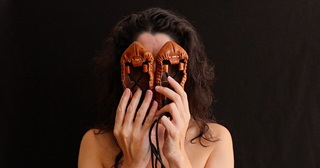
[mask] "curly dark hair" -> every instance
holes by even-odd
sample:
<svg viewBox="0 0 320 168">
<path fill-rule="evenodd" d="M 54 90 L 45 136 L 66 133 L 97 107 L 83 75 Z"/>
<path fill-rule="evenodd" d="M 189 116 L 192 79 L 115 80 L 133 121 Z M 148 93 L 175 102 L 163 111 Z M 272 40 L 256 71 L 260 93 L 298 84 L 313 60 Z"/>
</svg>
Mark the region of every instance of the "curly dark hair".
<svg viewBox="0 0 320 168">
<path fill-rule="evenodd" d="M 95 68 L 98 80 L 99 110 L 104 114 L 102 123 L 99 127 L 100 131 L 105 132 L 113 131 L 115 119 L 116 109 L 123 91 L 120 75 L 121 74 L 120 59 L 123 52 L 141 33 L 148 32 L 152 34 L 157 33 L 163 33 L 168 35 L 177 43 L 185 49 L 189 56 L 187 72 L 187 80 L 185 86 L 185 90 L 188 96 L 191 117 L 195 120 L 200 130 L 200 135 L 192 139 L 201 138 L 207 139 L 203 135 L 208 129 L 207 122 L 215 122 L 212 112 L 213 93 L 211 88 L 214 78 L 214 68 L 207 57 L 204 47 L 194 27 L 183 17 L 169 10 L 158 8 L 151 8 L 146 10 L 132 14 L 122 19 L 114 28 L 110 35 L 105 41 L 103 45 L 104 49 L 94 60 Z"/>
</svg>

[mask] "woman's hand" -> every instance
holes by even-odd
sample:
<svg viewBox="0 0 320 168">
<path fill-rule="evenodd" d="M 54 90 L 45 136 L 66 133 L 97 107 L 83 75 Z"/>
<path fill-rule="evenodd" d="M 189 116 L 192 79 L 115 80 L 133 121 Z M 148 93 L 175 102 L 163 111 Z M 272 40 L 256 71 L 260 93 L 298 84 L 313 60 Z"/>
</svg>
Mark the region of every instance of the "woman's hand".
<svg viewBox="0 0 320 168">
<path fill-rule="evenodd" d="M 187 95 L 183 88 L 172 78 L 168 76 L 168 81 L 171 86 L 174 89 L 172 90 L 166 87 L 157 86 L 156 91 L 168 98 L 173 102 L 168 104 L 162 108 L 157 112 L 157 116 L 165 112 L 169 112 L 172 117 L 171 121 L 168 117 L 161 117 L 161 122 L 165 129 L 164 145 L 162 150 L 164 155 L 168 161 L 170 167 L 191 167 L 191 165 L 184 148 L 185 144 L 186 134 L 189 124 L 190 119 L 190 115 Z"/>
<path fill-rule="evenodd" d="M 154 119 L 157 108 L 157 104 L 154 100 L 150 109 L 147 118 L 146 116 L 148 109 L 152 100 L 152 91 L 149 90 L 146 92 L 144 100 L 139 109 L 137 111 L 137 107 L 143 92 L 139 89 L 136 91 L 131 100 L 129 106 L 128 104 L 131 94 L 130 89 L 125 89 L 118 106 L 116 114 L 114 129 L 114 134 L 123 153 L 124 160 L 123 165 L 124 168 L 131 167 L 146 167 L 150 160 L 151 153 L 148 136 L 149 130 Z M 145 119 L 143 124 L 144 117 Z"/>
</svg>

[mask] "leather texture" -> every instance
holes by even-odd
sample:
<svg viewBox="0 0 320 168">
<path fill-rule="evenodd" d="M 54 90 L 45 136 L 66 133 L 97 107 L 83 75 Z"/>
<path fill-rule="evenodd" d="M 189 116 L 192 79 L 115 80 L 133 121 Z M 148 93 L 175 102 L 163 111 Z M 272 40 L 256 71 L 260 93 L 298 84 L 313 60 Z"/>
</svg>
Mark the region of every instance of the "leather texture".
<svg viewBox="0 0 320 168">
<path fill-rule="evenodd" d="M 171 87 L 168 83 L 167 78 L 169 76 L 173 77 L 183 88 L 187 79 L 187 72 L 186 72 L 188 60 L 188 55 L 186 51 L 180 46 L 176 43 L 172 41 L 166 42 L 160 50 L 155 61 L 153 54 L 149 51 L 141 44 L 139 42 L 135 41 L 125 50 L 121 58 L 121 76 L 123 88 L 130 88 L 132 92 L 135 92 L 138 87 L 143 91 L 150 89 L 154 92 L 154 86 L 160 86 Z M 155 99 L 158 103 L 158 108 L 162 107 L 166 104 L 170 103 L 170 100 L 169 100 L 161 94 L 155 93 Z M 154 72 L 154 66 L 156 63 L 156 69 Z"/>
<path fill-rule="evenodd" d="M 121 58 L 121 76 L 123 88 L 130 88 L 132 92 L 135 92 L 139 87 L 142 91 L 146 91 L 148 89 L 149 89 L 153 90 L 154 86 L 154 57 L 152 53 L 146 49 L 143 45 L 138 42 L 135 41 L 125 50 Z"/>
<path fill-rule="evenodd" d="M 187 52 L 179 45 L 176 43 L 172 41 L 167 41 L 169 42 L 165 43 L 158 53 L 156 60 L 155 82 L 156 87 L 157 86 L 161 86 L 170 87 L 168 83 L 167 78 L 169 76 L 173 77 L 176 81 L 178 81 L 183 88 L 187 79 L 187 74 L 186 69 L 187 71 L 188 56 Z M 170 103 L 170 100 L 163 96 L 163 95 L 156 93 L 156 94 L 155 98 L 159 105 L 157 106 L 160 108 L 164 106 L 166 104 Z"/>
</svg>

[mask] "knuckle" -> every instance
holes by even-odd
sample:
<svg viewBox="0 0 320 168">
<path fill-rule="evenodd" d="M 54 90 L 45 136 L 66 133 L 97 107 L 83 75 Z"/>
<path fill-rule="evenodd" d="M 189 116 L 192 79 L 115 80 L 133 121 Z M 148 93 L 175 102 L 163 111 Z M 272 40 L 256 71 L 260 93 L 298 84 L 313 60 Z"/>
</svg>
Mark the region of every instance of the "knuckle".
<svg viewBox="0 0 320 168">
<path fill-rule="evenodd" d="M 181 96 L 182 99 L 187 99 L 187 94 L 184 90 Z"/>
<path fill-rule="evenodd" d="M 135 110 L 130 104 L 127 108 L 127 112 L 134 111 Z"/>
<path fill-rule="evenodd" d="M 119 113 L 123 111 L 121 107 L 118 107 L 116 111 L 116 113 Z"/>
<path fill-rule="evenodd" d="M 177 94 L 174 95 L 174 100 L 181 100 L 181 96 Z"/>
<path fill-rule="evenodd" d="M 141 109 L 139 109 L 136 114 L 136 118 L 138 118 L 142 117 L 142 113 Z"/>
<path fill-rule="evenodd" d="M 171 111 L 174 109 L 175 104 L 174 103 L 170 103 L 168 106 L 168 110 Z"/>
<path fill-rule="evenodd" d="M 129 136 L 128 132 L 126 131 L 122 131 L 121 130 L 120 135 L 123 139 L 127 139 Z"/>
<path fill-rule="evenodd" d="M 146 110 L 142 107 L 138 109 L 140 110 L 137 111 L 136 117 L 144 117 L 146 112 Z"/>
<path fill-rule="evenodd" d="M 117 137 L 119 136 L 119 131 L 115 129 L 113 131 L 114 136 Z"/>
<path fill-rule="evenodd" d="M 145 123 L 149 124 L 152 123 L 152 119 L 150 117 L 146 117 L 144 124 Z"/>
</svg>

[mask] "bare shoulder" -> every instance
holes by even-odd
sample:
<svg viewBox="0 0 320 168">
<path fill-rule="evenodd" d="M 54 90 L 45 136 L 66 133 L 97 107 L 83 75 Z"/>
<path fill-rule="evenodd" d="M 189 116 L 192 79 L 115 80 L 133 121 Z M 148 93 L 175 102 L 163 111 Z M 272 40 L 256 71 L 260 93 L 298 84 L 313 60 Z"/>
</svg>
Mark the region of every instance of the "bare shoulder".
<svg viewBox="0 0 320 168">
<path fill-rule="evenodd" d="M 99 133 L 99 130 L 95 129 L 91 129 L 85 133 L 81 141 L 78 160 L 78 167 L 81 168 L 91 167 L 94 168 L 109 166 L 109 165 L 113 164 L 113 157 L 114 159 L 117 153 L 115 152 L 119 151 L 119 149 L 113 136 L 113 134 L 108 132 L 104 133 Z"/>
<path fill-rule="evenodd" d="M 233 146 L 232 137 L 229 130 L 225 127 L 219 124 L 215 123 L 208 123 L 209 129 L 211 131 L 207 132 L 211 134 L 211 135 L 215 140 L 212 144 L 213 147 L 209 158 L 206 164 L 206 167 L 217 167 L 232 168 L 234 167 L 234 163 Z"/>
<path fill-rule="evenodd" d="M 229 130 L 225 127 L 217 123 L 207 123 L 208 127 L 209 125 L 209 131 L 210 129 L 209 133 L 213 136 L 212 137 L 218 140 L 218 141 L 222 140 L 220 141 L 231 141 L 232 143 L 232 138 Z"/>
</svg>

